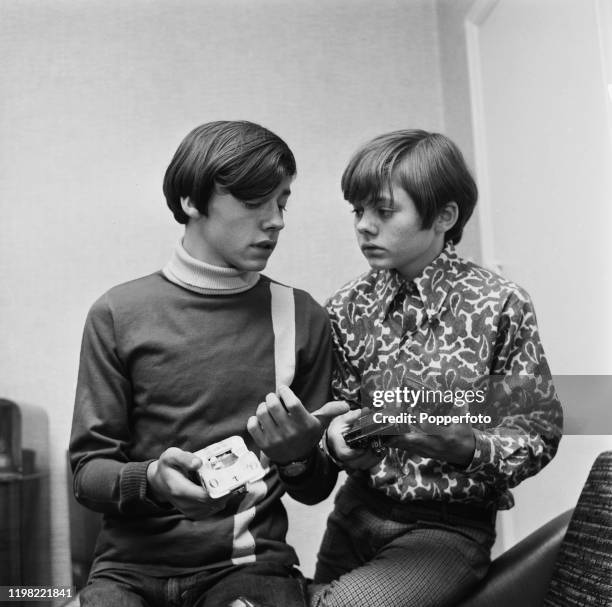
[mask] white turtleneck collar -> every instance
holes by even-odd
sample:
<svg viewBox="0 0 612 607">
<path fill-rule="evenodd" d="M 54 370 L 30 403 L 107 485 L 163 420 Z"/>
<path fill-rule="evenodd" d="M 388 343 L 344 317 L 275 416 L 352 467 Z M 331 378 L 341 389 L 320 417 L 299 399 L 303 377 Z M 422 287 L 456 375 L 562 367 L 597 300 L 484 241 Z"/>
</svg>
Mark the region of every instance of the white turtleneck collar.
<svg viewBox="0 0 612 607">
<path fill-rule="evenodd" d="M 232 268 L 221 267 L 208 264 L 191 256 L 184 248 L 181 241 L 176 247 L 170 260 L 162 270 L 165 277 L 172 282 L 185 288 L 198 293 L 212 295 L 216 294 L 223 295 L 243 292 L 253 287 L 259 281 L 260 273 L 251 271 L 242 271 Z"/>
</svg>

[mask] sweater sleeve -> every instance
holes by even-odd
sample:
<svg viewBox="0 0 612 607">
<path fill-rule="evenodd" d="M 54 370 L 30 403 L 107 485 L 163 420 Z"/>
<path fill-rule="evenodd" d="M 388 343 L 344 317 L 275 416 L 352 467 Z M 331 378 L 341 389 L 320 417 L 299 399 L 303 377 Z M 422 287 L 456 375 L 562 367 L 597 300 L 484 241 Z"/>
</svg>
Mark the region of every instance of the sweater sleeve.
<svg viewBox="0 0 612 607">
<path fill-rule="evenodd" d="M 70 444 L 70 459 L 74 477 L 74 492 L 77 500 L 90 509 L 106 513 L 141 514 L 152 514 L 167 511 L 147 496 L 146 470 L 152 460 L 135 462 L 129 460 L 126 451 L 130 443 L 130 421 L 131 385 L 127 371 L 118 354 L 112 313 L 107 294 L 94 304 L 87 317 L 82 342 Z"/>
<path fill-rule="evenodd" d="M 328 319 L 325 311 L 307 295 L 306 299 L 296 300 L 296 318 L 304 318 L 297 330 L 304 336 L 298 345 L 297 360 L 295 377 L 291 387 L 307 409 L 312 412 L 318 409 L 331 399 L 330 387 L 331 367 L 331 337 Z M 337 481 L 338 469 L 317 446 L 313 454 L 313 460 L 306 473 L 293 479 L 282 479 L 284 486 L 291 497 L 305 504 L 315 504 L 326 498 L 332 491 Z"/>
<path fill-rule="evenodd" d="M 540 340 L 533 306 L 526 293 L 520 291 L 509 296 L 500 317 L 488 391 L 487 410 L 494 420 L 493 427 L 474 431 L 476 440 L 474 457 L 465 472 L 503 491 L 517 485 L 523 480 L 535 474 L 549 462 L 555 455 L 562 433 L 562 411 Z"/>
</svg>

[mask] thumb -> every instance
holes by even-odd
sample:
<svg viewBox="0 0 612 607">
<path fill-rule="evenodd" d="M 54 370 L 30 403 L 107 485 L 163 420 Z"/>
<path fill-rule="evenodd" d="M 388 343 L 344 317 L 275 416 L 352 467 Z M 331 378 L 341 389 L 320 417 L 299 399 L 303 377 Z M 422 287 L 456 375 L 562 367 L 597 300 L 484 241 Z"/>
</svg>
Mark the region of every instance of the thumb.
<svg viewBox="0 0 612 607">
<path fill-rule="evenodd" d="M 189 471 L 196 470 L 202 465 L 202 460 L 197 456 L 192 453 L 185 451 L 175 447 L 173 447 L 166 450 L 166 451 L 162 456 L 167 464 L 173 467 Z"/>
<path fill-rule="evenodd" d="M 339 415 L 349 412 L 349 405 L 344 401 L 332 401 L 325 404 L 319 409 L 311 414 L 316 417 L 320 423 L 322 427 L 326 428 L 330 424 L 331 420 Z"/>
<path fill-rule="evenodd" d="M 348 425 L 352 424 L 354 422 L 358 419 L 363 415 L 368 412 L 368 409 L 353 409 L 343 415 L 343 422 Z"/>
</svg>

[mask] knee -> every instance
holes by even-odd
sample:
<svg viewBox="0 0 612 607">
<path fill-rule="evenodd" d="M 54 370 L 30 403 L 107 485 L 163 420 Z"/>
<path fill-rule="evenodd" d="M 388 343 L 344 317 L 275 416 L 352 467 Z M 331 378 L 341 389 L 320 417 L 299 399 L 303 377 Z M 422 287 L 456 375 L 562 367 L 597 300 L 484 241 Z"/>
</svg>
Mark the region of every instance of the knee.
<svg viewBox="0 0 612 607">
<path fill-rule="evenodd" d="M 91 582 L 79 593 L 80 607 L 149 607 L 144 600 L 139 594 L 116 583 L 104 580 Z"/>
<path fill-rule="evenodd" d="M 309 607 L 371 607 L 376 604 L 387 605 L 384 601 L 380 602 L 374 601 L 371 592 L 361 595 L 357 590 L 350 585 L 343 584 L 342 582 L 333 581 L 328 584 L 315 584 L 310 586 L 308 594 L 309 600 Z"/>
</svg>

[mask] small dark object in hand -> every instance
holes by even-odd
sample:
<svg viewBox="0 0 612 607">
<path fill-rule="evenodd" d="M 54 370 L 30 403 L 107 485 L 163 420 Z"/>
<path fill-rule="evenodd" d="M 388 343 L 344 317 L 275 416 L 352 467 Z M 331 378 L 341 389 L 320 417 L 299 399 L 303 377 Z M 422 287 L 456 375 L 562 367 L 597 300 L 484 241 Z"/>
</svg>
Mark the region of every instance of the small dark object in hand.
<svg viewBox="0 0 612 607">
<path fill-rule="evenodd" d="M 369 411 L 361 416 L 354 422 L 349 430 L 343 434 L 344 441 L 351 449 L 371 449 L 376 455 L 381 456 L 384 454 L 386 442 L 390 436 L 399 434 L 402 432 L 397 423 L 376 423 L 373 419 L 374 414 L 381 411 Z"/>
</svg>

